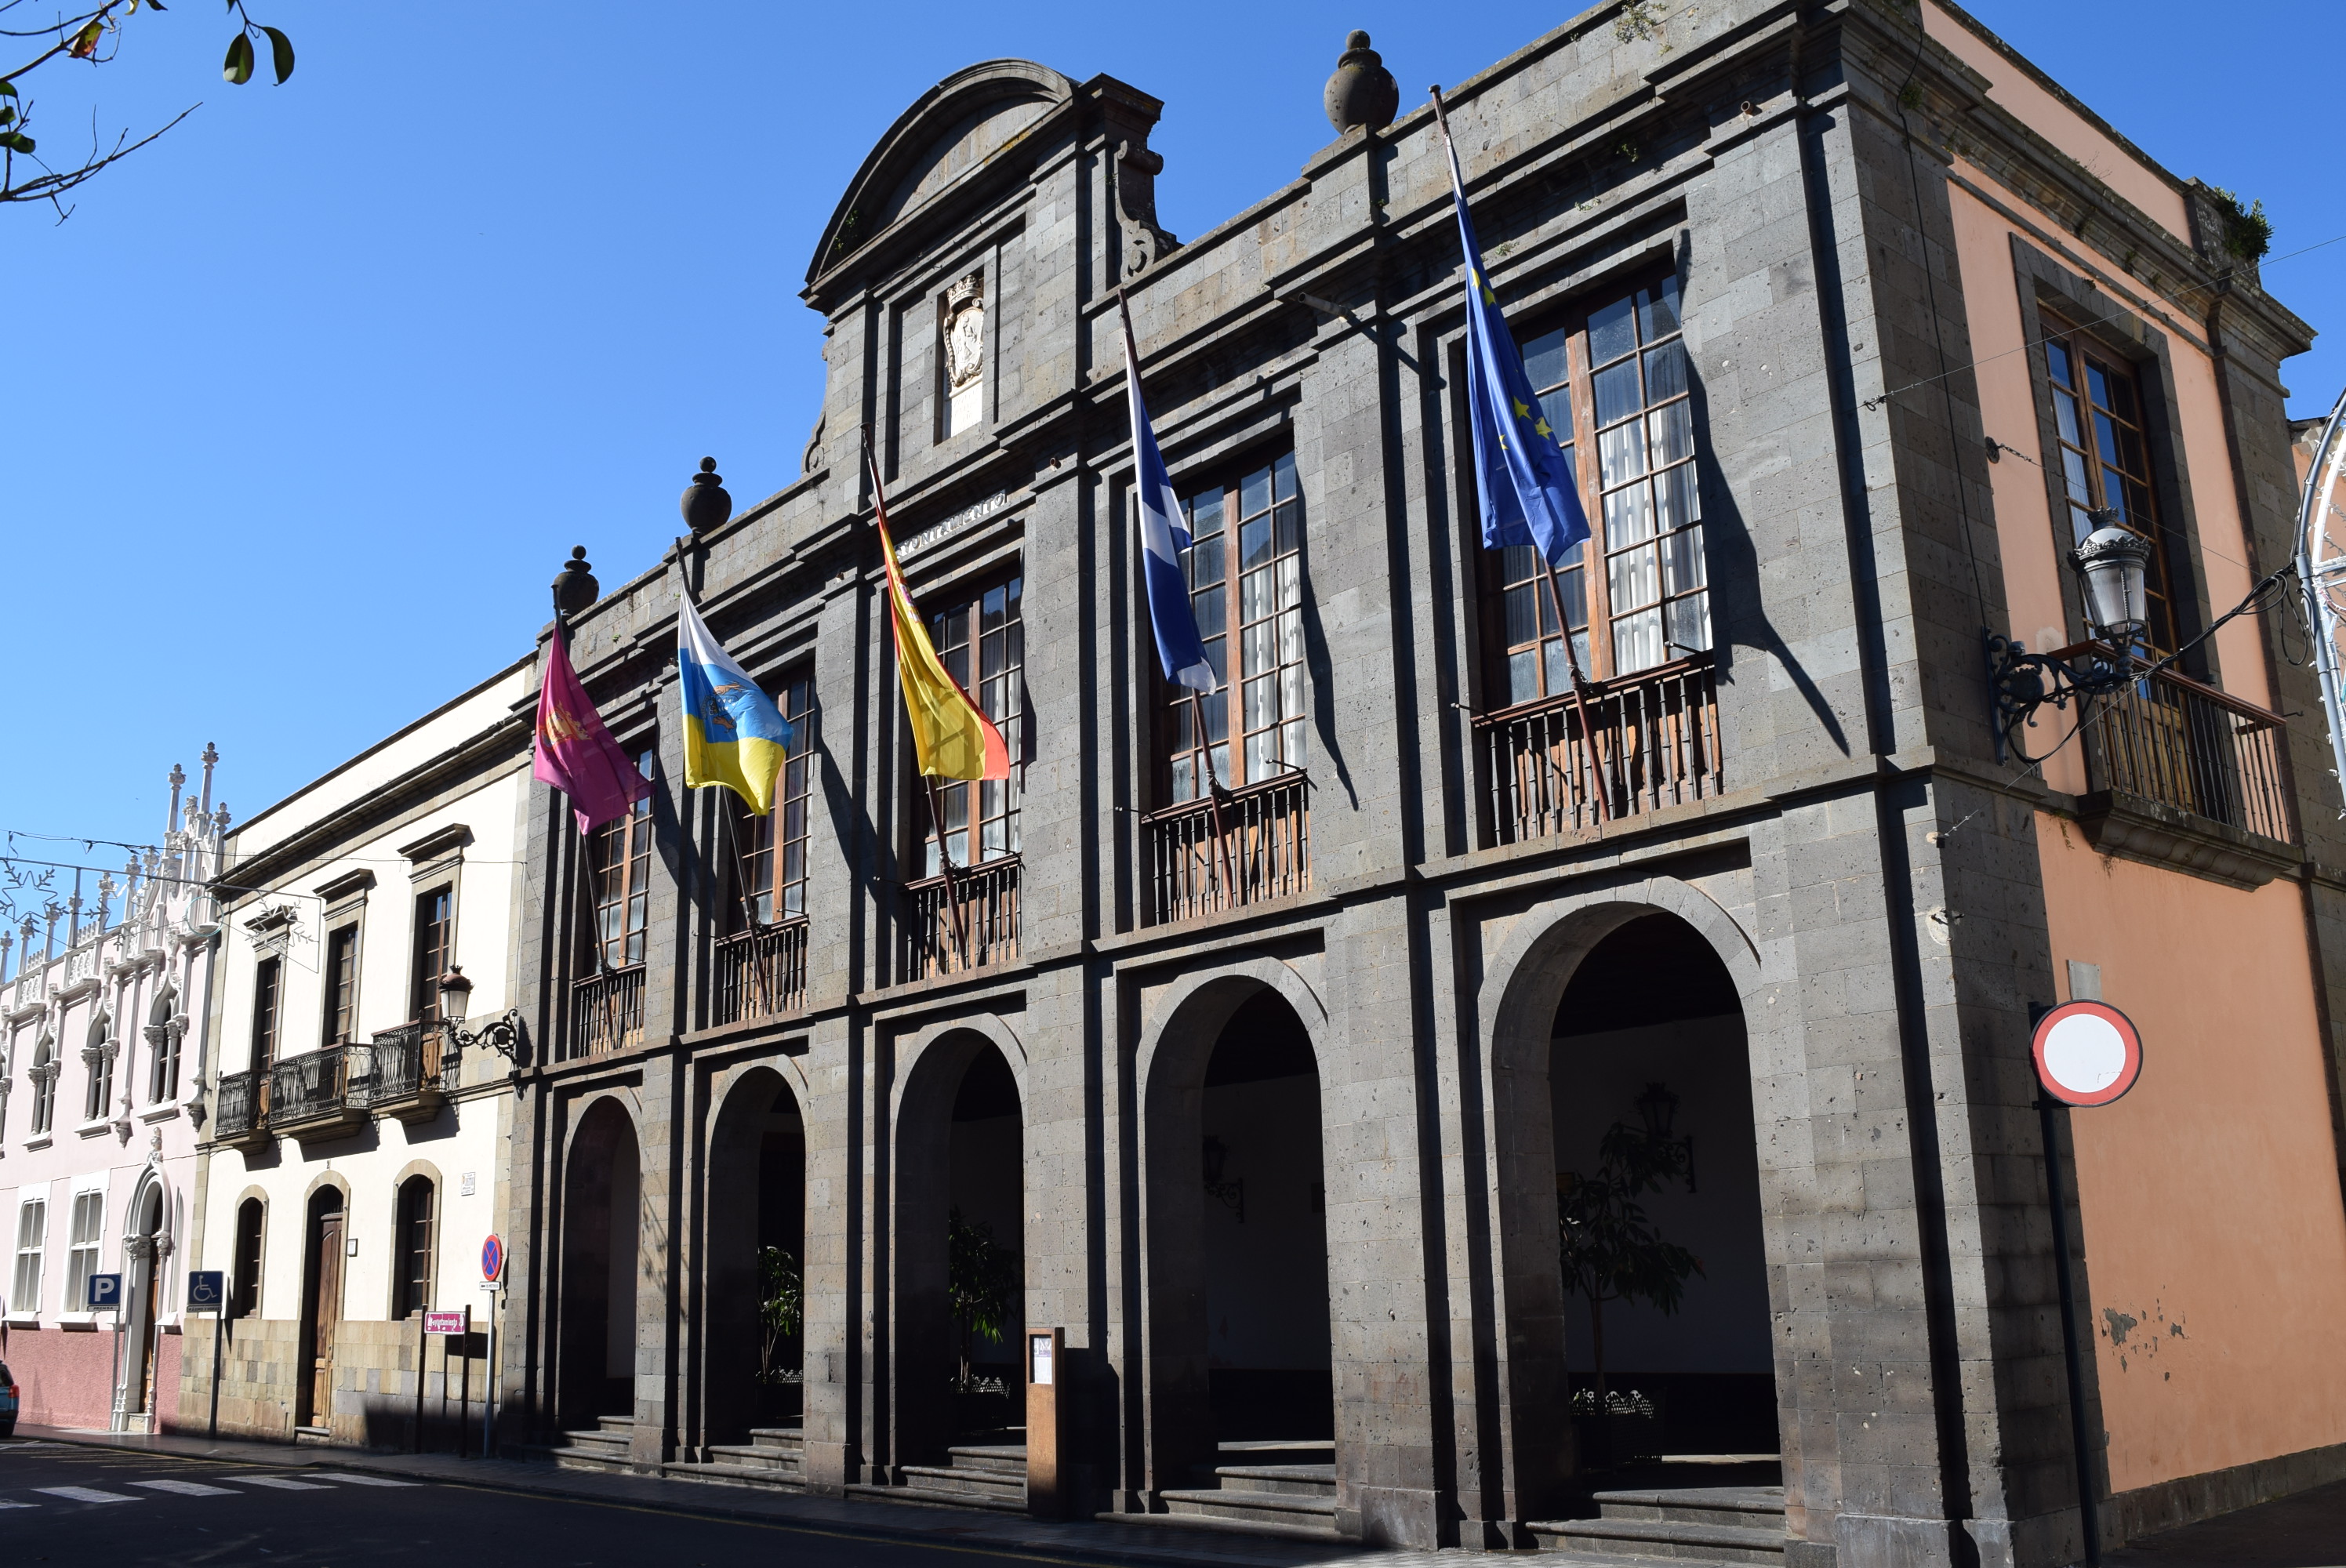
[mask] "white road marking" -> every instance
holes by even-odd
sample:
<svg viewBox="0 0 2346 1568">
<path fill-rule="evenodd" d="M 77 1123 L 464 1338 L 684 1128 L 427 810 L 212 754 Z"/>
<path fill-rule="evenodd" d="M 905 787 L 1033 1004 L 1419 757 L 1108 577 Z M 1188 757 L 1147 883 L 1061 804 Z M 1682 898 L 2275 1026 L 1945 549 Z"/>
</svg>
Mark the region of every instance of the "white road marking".
<svg viewBox="0 0 2346 1568">
<path fill-rule="evenodd" d="M 421 1483 L 376 1475 L 357 1473 L 310 1471 L 316 1479 L 353 1484 L 380 1487 L 412 1487 Z"/>
<path fill-rule="evenodd" d="M 244 1485 L 251 1485 L 285 1490 L 334 1490 L 330 1486 L 323 1486 L 310 1481 L 297 1481 L 281 1477 L 253 1475 L 234 1475 L 221 1478 Z"/>
<path fill-rule="evenodd" d="M 137 1501 L 143 1500 L 133 1495 L 106 1492 L 93 1488 L 72 1486 L 41 1487 L 31 1489 L 42 1493 L 72 1501 L 94 1503 Z"/>
<path fill-rule="evenodd" d="M 180 1480 L 165 1479 L 139 1481 L 130 1483 L 142 1487 L 185 1496 L 209 1496 L 239 1495 L 231 1489 Z"/>
<path fill-rule="evenodd" d="M 0 1509 L 16 1509 L 36 1508 L 40 1505 L 11 1499 L 0 1498 Z"/>
</svg>

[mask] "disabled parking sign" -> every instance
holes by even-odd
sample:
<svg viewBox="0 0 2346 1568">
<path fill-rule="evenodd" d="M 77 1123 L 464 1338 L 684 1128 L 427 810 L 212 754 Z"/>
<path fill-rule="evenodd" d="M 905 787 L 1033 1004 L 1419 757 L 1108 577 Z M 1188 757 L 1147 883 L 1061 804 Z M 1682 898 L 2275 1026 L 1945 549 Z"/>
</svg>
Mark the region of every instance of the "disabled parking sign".
<svg viewBox="0 0 2346 1568">
<path fill-rule="evenodd" d="M 191 1313 L 218 1313 L 224 1303 L 224 1271 L 217 1270 L 190 1271 L 188 1280 L 186 1310 Z"/>
</svg>

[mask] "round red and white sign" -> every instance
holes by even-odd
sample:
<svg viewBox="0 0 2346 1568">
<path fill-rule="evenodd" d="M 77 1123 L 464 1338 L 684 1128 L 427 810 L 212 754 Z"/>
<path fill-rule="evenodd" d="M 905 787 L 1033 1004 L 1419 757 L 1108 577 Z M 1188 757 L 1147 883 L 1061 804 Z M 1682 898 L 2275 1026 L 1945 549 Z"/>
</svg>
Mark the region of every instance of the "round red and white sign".
<svg viewBox="0 0 2346 1568">
<path fill-rule="evenodd" d="M 2053 1009 L 2040 1020 L 2034 1033 L 2033 1052 L 2038 1077 L 2046 1093 L 2066 1105 L 2084 1107 L 2107 1105 L 2131 1090 L 2142 1071 L 2143 1049 L 2138 1031 L 2123 1013 L 2101 1002 L 2074 1001 Z"/>
</svg>

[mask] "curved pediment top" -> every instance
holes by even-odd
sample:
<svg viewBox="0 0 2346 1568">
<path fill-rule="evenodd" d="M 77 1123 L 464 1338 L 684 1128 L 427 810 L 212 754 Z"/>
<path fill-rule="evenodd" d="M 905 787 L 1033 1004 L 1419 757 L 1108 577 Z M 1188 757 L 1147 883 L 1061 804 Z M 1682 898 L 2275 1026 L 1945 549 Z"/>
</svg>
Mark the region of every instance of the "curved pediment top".
<svg viewBox="0 0 2346 1568">
<path fill-rule="evenodd" d="M 1001 58 L 964 67 L 920 96 L 880 139 L 848 187 L 814 253 L 807 276 L 810 285 L 907 211 L 917 207 L 1007 146 L 1022 131 L 1075 96 L 1076 83 L 1056 71 L 1030 61 Z"/>
</svg>

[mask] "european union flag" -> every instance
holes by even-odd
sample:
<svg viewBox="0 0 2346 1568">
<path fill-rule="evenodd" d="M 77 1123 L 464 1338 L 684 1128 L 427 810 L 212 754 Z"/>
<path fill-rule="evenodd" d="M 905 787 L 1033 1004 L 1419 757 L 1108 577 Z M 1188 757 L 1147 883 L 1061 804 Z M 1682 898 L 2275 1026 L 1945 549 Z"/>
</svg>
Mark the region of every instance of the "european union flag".
<svg viewBox="0 0 2346 1568">
<path fill-rule="evenodd" d="M 1472 224 L 1454 145 L 1450 142 L 1445 121 L 1443 127 L 1467 271 L 1468 400 L 1485 548 L 1534 545 L 1554 567 L 1562 567 L 1590 532 L 1569 457 L 1545 418 L 1487 279 Z"/>
</svg>

